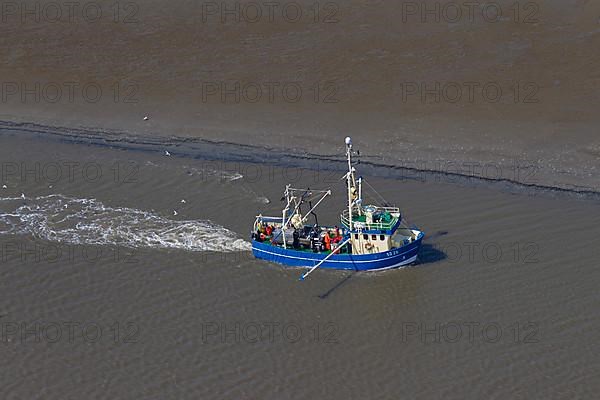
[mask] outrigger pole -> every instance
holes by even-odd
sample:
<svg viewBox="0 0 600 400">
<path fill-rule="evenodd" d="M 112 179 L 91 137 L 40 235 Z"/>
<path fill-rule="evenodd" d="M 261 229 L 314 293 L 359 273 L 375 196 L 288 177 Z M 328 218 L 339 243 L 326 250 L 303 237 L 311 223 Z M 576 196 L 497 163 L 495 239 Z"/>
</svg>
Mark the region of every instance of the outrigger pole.
<svg viewBox="0 0 600 400">
<path fill-rule="evenodd" d="M 303 218 L 302 221 L 305 222 L 308 218 L 308 217 L 318 206 L 328 195 L 331 195 L 331 190 L 327 190 L 324 194 L 322 198 L 318 200 L 318 201 L 306 214 Z"/>
<path fill-rule="evenodd" d="M 336 253 L 337 253 L 337 249 L 340 249 L 352 239 L 350 238 L 349 238 L 343 242 L 333 251 L 308 271 L 302 275 L 300 276 L 299 280 L 301 281 L 303 280 L 310 274 L 319 267 L 328 259 Z"/>
</svg>

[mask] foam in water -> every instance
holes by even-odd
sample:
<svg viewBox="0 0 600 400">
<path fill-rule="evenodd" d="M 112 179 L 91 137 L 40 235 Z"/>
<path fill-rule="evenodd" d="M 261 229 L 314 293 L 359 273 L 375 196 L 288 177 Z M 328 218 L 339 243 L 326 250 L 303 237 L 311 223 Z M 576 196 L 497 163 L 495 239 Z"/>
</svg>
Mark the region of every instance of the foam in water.
<svg viewBox="0 0 600 400">
<path fill-rule="evenodd" d="M 241 173 L 234 171 L 233 172 L 220 169 L 209 168 L 205 166 L 200 169 L 193 167 L 184 166 L 184 167 L 189 175 L 194 175 L 201 176 L 205 178 L 209 177 L 223 181 L 227 181 L 232 182 L 243 178 L 244 177 Z"/>
<path fill-rule="evenodd" d="M 238 238 L 237 234 L 208 220 L 195 220 L 179 221 L 171 220 L 151 212 L 128 208 L 115 208 L 107 206 L 95 199 L 79 199 L 56 194 L 31 198 L 0 198 L 0 234 L 29 234 L 35 237 L 51 241 L 72 244 L 103 245 L 117 245 L 132 248 L 164 248 L 183 249 L 193 251 L 204 251 L 227 252 L 250 250 L 252 246 L 247 241 Z"/>
</svg>

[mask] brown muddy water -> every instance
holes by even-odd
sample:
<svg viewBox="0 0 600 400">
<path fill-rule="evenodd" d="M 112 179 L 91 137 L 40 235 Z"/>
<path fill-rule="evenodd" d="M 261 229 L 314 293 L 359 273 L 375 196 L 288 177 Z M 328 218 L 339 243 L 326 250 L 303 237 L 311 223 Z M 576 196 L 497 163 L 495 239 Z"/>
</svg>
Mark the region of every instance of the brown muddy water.
<svg viewBox="0 0 600 400">
<path fill-rule="evenodd" d="M 0 297 L 1 355 L 4 361 L 0 396 L 7 399 L 136 398 L 155 399 L 412 398 L 433 399 L 462 398 L 562 399 L 597 397 L 600 316 L 598 227 L 600 220 L 597 198 L 541 191 L 533 188 L 509 189 L 441 176 L 420 175 L 418 179 L 392 179 L 374 168 L 366 176 L 384 198 L 399 205 L 411 220 L 428 234 L 417 265 L 381 273 L 316 271 L 306 282 L 297 281 L 301 271 L 255 260 L 249 251 L 249 231 L 256 213 L 277 213 L 284 184 L 334 189 L 334 197 L 321 207 L 320 221 L 334 223 L 342 206 L 343 189 L 339 170 L 297 168 L 283 164 L 203 159 L 175 152 L 168 157 L 160 147 L 108 146 L 67 142 L 46 135 L 3 133 L 0 137 L 2 184 L 0 191 Z"/>
<path fill-rule="evenodd" d="M 362 142 L 362 148 L 390 163 L 424 164 L 427 169 L 439 170 L 438 162 L 493 162 L 506 168 L 516 158 L 538 166 L 537 182 L 553 187 L 600 189 L 599 174 L 600 142 L 598 135 L 600 91 L 600 25 L 600 2 L 572 0 L 470 2 L 358 0 L 332 1 L 299 0 L 278 2 L 169 0 L 60 2 L 45 0 L 7 1 L 0 13 L 0 117 L 1 121 L 32 122 L 72 128 L 88 127 L 161 137 L 201 138 L 327 154 L 338 145 L 340 132 Z"/>
</svg>

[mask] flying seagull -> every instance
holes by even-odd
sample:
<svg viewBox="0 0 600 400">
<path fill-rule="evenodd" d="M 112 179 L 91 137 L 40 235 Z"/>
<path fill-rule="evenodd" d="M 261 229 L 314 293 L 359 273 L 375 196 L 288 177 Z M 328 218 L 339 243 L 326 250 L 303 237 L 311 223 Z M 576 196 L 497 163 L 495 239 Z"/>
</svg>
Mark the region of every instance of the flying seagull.
<svg viewBox="0 0 600 400">
<path fill-rule="evenodd" d="M 143 119 L 145 121 L 149 120 L 149 117 L 148 116 L 144 116 Z"/>
<path fill-rule="evenodd" d="M 7 187 L 8 186 L 4 185 L 3 184 L 2 189 L 7 189 Z"/>
<path fill-rule="evenodd" d="M 171 154 L 167 151 L 165 151 L 165 156 L 170 156 Z"/>
<path fill-rule="evenodd" d="M 21 198 L 23 199 L 27 198 L 26 197 L 24 193 L 21 193 Z"/>
<path fill-rule="evenodd" d="M 174 210 L 173 213 L 174 216 L 177 216 L 178 215 L 177 211 Z"/>
<path fill-rule="evenodd" d="M 183 199 L 182 198 L 181 203 L 186 203 L 186 201 L 187 200 Z"/>
</svg>

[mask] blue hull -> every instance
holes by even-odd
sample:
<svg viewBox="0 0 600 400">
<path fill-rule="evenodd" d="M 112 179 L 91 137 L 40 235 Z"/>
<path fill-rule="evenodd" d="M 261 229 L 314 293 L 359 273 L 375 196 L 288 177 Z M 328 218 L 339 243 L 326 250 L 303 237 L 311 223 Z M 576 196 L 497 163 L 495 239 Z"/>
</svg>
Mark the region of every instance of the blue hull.
<svg viewBox="0 0 600 400">
<path fill-rule="evenodd" d="M 366 271 L 380 270 L 394 268 L 409 264 L 415 261 L 420 248 L 423 236 L 421 236 L 411 243 L 402 247 L 379 253 L 364 255 L 360 255 L 338 254 L 334 255 L 324 262 L 319 268 Z M 269 261 L 291 266 L 300 267 L 312 267 L 327 256 L 327 253 L 315 253 L 290 249 L 284 249 L 280 247 L 252 240 L 252 250 L 255 257 Z"/>
</svg>

